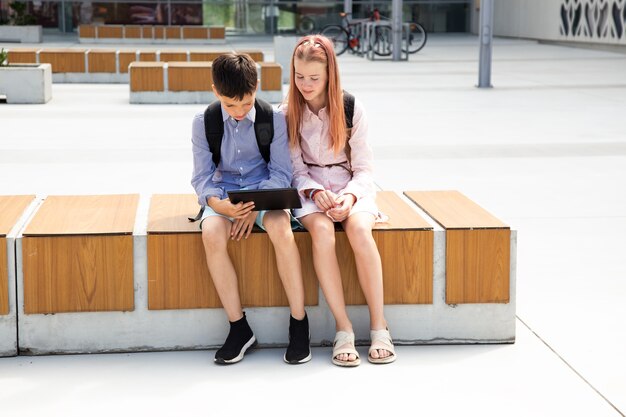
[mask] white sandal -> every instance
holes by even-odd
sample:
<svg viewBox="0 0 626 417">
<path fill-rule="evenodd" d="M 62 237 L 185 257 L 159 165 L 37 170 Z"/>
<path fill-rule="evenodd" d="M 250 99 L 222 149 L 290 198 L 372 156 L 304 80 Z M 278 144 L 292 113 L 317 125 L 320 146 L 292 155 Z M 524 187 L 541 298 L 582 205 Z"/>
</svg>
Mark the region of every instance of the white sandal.
<svg viewBox="0 0 626 417">
<path fill-rule="evenodd" d="M 333 344 L 332 363 L 338 366 L 345 367 L 357 367 L 360 363 L 360 358 L 355 346 L 355 338 L 354 333 L 351 333 L 343 331 L 337 331 Z M 343 361 L 336 358 L 341 354 L 353 354 L 357 358 L 353 361 Z"/>
<path fill-rule="evenodd" d="M 377 364 L 385 364 L 390 363 L 395 361 L 396 359 L 395 351 L 392 339 L 388 330 L 386 328 L 381 330 L 371 330 L 370 333 L 371 341 L 371 345 L 368 351 L 368 359 L 370 363 Z M 371 354 L 373 350 L 387 350 L 391 354 L 386 357 L 373 358 Z"/>
</svg>

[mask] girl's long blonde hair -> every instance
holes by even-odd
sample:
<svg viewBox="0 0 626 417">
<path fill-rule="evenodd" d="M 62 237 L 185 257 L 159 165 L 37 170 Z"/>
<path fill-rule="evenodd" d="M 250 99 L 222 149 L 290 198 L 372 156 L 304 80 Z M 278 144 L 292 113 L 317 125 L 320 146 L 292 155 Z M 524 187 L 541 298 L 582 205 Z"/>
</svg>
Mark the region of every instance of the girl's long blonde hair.
<svg viewBox="0 0 626 417">
<path fill-rule="evenodd" d="M 333 45 L 329 39 L 321 35 L 309 35 L 300 39 L 294 50 L 291 61 L 290 78 L 290 87 L 287 100 L 288 107 L 287 114 L 287 126 L 291 146 L 297 146 L 301 139 L 300 131 L 304 112 L 306 104 L 304 98 L 295 84 L 295 69 L 294 65 L 295 59 L 300 59 L 306 62 L 314 61 L 326 64 L 327 77 L 328 81 L 326 89 L 327 99 L 327 110 L 329 118 L 329 130 L 332 148 L 335 154 L 342 150 L 346 146 L 347 133 L 343 100 L 343 94 L 340 82 L 339 71 Z"/>
</svg>

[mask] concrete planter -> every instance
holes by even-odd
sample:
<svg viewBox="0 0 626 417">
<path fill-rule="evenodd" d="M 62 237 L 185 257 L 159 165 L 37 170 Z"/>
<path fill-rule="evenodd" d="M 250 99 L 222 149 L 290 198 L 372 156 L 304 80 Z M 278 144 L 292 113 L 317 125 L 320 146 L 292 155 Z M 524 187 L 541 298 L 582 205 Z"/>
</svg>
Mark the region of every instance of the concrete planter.
<svg viewBox="0 0 626 417">
<path fill-rule="evenodd" d="M 3 67 L 0 67 L 0 95 L 5 95 L 8 104 L 43 104 L 49 101 L 52 97 L 51 87 L 52 83 L 52 72 L 50 64 L 16 64 Z"/>
<path fill-rule="evenodd" d="M 10 42 L 33 43 L 42 43 L 42 27 L 38 25 L 28 26 L 22 26 L 0 25 L 0 42 Z"/>
</svg>

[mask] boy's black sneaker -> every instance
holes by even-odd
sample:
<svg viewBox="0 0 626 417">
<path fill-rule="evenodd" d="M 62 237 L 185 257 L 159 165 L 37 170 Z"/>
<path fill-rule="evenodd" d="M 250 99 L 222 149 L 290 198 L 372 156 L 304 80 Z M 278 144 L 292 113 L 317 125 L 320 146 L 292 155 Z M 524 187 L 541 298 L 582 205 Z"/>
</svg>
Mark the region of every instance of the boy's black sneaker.
<svg viewBox="0 0 626 417">
<path fill-rule="evenodd" d="M 297 320 L 290 315 L 289 336 L 289 343 L 284 357 L 284 361 L 289 364 L 301 364 L 310 361 L 312 357 L 310 347 L 310 335 L 308 319 L 306 313 L 302 320 Z"/>
<path fill-rule="evenodd" d="M 242 318 L 234 322 L 230 322 L 230 330 L 227 338 L 223 346 L 216 352 L 214 362 L 218 364 L 233 364 L 242 360 L 247 350 L 256 346 L 257 342 L 255 337 L 246 319 L 245 311 Z"/>
</svg>

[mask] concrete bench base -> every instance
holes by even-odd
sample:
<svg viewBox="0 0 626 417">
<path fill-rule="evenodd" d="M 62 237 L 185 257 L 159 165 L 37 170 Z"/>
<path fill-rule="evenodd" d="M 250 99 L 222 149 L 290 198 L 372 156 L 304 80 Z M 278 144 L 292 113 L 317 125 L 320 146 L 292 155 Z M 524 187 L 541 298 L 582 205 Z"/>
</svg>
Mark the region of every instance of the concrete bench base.
<svg viewBox="0 0 626 417">
<path fill-rule="evenodd" d="M 42 43 L 42 26 L 35 25 L 23 26 L 0 25 L 0 42 L 10 42 L 33 43 Z"/>
<path fill-rule="evenodd" d="M 5 95 L 8 104 L 46 104 L 52 97 L 52 73 L 50 64 L 17 64 L 0 68 L 0 94 Z"/>
<path fill-rule="evenodd" d="M 17 235 L 15 239 L 17 294 L 19 325 L 19 351 L 24 354 L 78 353 L 205 349 L 219 347 L 229 332 L 226 317 L 222 308 L 148 310 L 148 241 L 147 224 L 150 196 L 140 196 L 133 234 L 134 310 L 124 312 L 118 311 L 78 313 L 26 314 L 24 308 L 23 236 Z M 468 344 L 513 343 L 515 339 L 515 300 L 516 232 L 512 230 L 510 240 L 510 301 L 506 303 L 476 303 L 451 305 L 446 302 L 446 231 L 432 223 L 434 229 L 433 258 L 433 304 L 407 304 L 385 305 L 385 313 L 396 344 Z M 288 343 L 288 323 L 289 311 L 287 307 L 257 307 L 245 309 L 261 347 L 284 346 Z M 320 289 L 319 304 L 306 307 L 311 325 L 311 341 L 313 345 L 330 345 L 335 335 L 334 320 Z M 369 317 L 366 305 L 354 305 L 348 308 L 359 344 L 369 344 Z"/>
<path fill-rule="evenodd" d="M 100 84 L 98 83 L 107 84 L 129 84 L 129 73 L 54 73 L 51 80 L 55 83 L 89 83 Z"/>
</svg>

